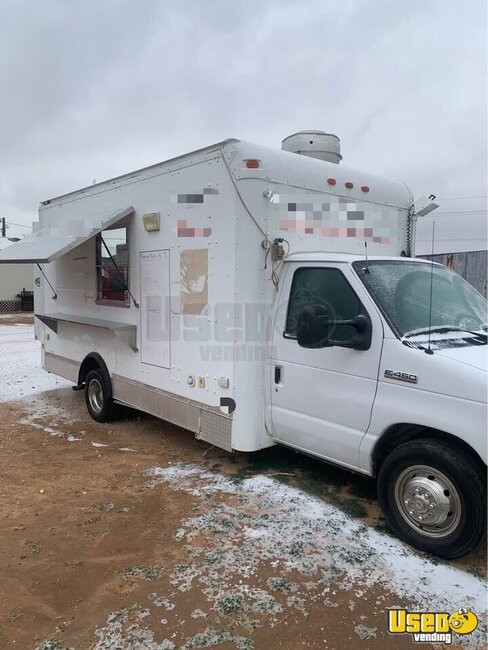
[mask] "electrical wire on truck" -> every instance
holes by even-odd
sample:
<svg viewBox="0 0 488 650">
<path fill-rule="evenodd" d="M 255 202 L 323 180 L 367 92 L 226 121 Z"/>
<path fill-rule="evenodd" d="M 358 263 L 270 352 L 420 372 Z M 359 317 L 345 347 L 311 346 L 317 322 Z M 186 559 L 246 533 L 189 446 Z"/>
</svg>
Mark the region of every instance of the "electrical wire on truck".
<svg viewBox="0 0 488 650">
<path fill-rule="evenodd" d="M 461 557 L 478 547 L 486 531 L 487 393 L 486 300 L 458 275 L 440 264 L 414 258 L 416 221 L 436 207 L 433 197 L 414 199 L 406 184 L 342 166 L 339 138 L 321 131 L 303 131 L 284 139 L 281 151 L 233 139 L 42 202 L 34 234 L 0 252 L 0 262 L 35 264 L 35 332 L 41 342 L 43 368 L 68 379 L 85 392 L 87 408 L 96 421 L 115 419 L 126 405 L 192 430 L 196 437 L 228 451 L 253 452 L 279 443 L 376 479 L 380 503 L 392 531 L 413 546 L 445 558 Z"/>
</svg>

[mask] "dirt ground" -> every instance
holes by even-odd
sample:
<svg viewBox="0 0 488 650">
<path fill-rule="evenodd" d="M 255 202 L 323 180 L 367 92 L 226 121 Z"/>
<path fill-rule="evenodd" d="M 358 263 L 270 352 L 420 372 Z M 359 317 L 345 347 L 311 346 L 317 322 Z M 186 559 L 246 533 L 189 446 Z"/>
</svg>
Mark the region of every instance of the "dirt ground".
<svg viewBox="0 0 488 650">
<path fill-rule="evenodd" d="M 0 648 L 33 649 L 161 650 L 206 647 L 266 650 L 273 648 L 415 648 L 409 636 L 390 637 L 387 632 L 387 608 L 411 604 L 411 599 L 383 583 L 343 580 L 345 563 L 358 562 L 363 572 L 371 556 L 345 555 L 340 548 L 341 561 L 326 568 L 317 559 L 324 550 L 303 532 L 304 545 L 296 541 L 285 549 L 278 536 L 270 540 L 268 524 L 281 506 L 266 493 L 268 489 L 299 500 L 301 493 L 342 510 L 358 530 L 386 530 L 375 500 L 373 483 L 278 447 L 253 455 L 230 455 L 195 440 L 191 434 L 151 417 L 138 415 L 110 424 L 96 424 L 86 413 L 83 394 L 64 388 L 0 405 Z M 483 550 L 448 567 L 439 562 L 439 572 L 457 567 L 472 580 L 485 574 L 486 556 Z M 422 555 L 409 550 L 404 557 L 422 561 Z"/>
</svg>

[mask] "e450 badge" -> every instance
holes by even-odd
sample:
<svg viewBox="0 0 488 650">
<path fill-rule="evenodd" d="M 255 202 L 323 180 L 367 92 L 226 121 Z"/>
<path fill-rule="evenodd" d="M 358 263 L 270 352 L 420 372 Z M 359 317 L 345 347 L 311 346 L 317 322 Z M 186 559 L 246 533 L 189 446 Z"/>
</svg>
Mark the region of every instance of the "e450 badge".
<svg viewBox="0 0 488 650">
<path fill-rule="evenodd" d="M 414 374 L 398 371 L 390 370 L 386 369 L 384 375 L 386 378 L 398 380 L 416 384 L 418 381 L 418 376 Z"/>
</svg>

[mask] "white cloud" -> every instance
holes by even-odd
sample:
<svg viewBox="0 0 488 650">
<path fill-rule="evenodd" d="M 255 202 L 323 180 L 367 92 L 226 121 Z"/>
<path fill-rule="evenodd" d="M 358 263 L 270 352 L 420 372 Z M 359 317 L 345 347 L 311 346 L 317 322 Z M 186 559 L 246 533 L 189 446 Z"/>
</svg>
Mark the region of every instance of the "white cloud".
<svg viewBox="0 0 488 650">
<path fill-rule="evenodd" d="M 156 0 L 106 0 L 102 3 L 52 1 L 4 0 L 0 8 L 0 86 L 2 93 L 0 113 L 0 212 L 13 221 L 30 224 L 42 199 L 170 157 L 231 136 L 279 147 L 282 137 L 305 127 L 333 131 L 341 137 L 345 164 L 407 181 L 416 194 L 433 192 L 441 196 L 486 195 L 486 6 L 484 0 L 472 0 L 468 11 L 452 0 L 412 1 L 406 3 L 309 0 L 271 0 L 266 3 L 230 3 L 220 0 L 204 3 L 193 0 L 165 4 Z"/>
</svg>

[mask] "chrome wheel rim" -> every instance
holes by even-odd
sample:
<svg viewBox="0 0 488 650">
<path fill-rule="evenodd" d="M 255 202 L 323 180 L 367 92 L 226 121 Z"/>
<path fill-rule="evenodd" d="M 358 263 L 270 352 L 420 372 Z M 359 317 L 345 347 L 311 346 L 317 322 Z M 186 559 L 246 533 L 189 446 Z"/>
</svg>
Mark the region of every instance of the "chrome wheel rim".
<svg viewBox="0 0 488 650">
<path fill-rule="evenodd" d="M 97 379 L 92 379 L 89 384 L 88 389 L 88 397 L 90 406 L 94 412 L 99 413 L 103 410 L 103 388 L 100 381 Z"/>
<path fill-rule="evenodd" d="M 461 513 L 461 501 L 458 491 L 448 477 L 437 469 L 423 465 L 415 465 L 404 470 L 398 477 L 395 487 L 395 500 L 397 508 L 405 521 L 414 529 L 425 536 L 437 538 L 445 537 L 453 532 L 459 524 Z"/>
</svg>

